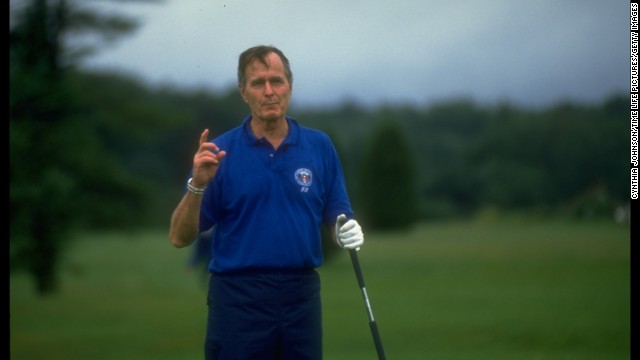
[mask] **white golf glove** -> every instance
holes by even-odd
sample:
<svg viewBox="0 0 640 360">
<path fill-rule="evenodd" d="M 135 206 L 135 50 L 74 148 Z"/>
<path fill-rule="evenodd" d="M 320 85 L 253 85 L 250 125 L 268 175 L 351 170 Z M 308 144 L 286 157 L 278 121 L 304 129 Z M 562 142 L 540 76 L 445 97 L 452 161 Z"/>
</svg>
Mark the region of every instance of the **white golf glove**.
<svg viewBox="0 0 640 360">
<path fill-rule="evenodd" d="M 339 245 L 343 248 L 351 250 L 352 249 L 359 250 L 360 246 L 362 246 L 364 239 L 363 233 L 361 227 L 356 220 L 352 219 L 347 221 L 346 215 L 342 214 L 337 217 L 336 226 L 335 224 L 336 239 Z"/>
</svg>

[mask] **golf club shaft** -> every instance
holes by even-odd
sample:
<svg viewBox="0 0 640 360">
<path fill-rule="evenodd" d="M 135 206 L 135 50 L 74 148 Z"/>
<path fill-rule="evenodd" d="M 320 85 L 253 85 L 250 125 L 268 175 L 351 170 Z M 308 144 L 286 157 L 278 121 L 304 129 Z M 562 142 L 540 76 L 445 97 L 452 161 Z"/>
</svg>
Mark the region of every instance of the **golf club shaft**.
<svg viewBox="0 0 640 360">
<path fill-rule="evenodd" d="M 373 313 L 369 299 L 366 290 L 364 278 L 362 272 L 359 261 L 357 251 L 356 249 L 351 249 L 349 251 L 354 269 L 357 279 L 360 288 L 365 302 L 366 307 L 369 320 L 369 324 L 370 328 L 373 338 L 379 360 L 386 360 L 386 358 L 376 322 L 374 318 Z"/>
</svg>

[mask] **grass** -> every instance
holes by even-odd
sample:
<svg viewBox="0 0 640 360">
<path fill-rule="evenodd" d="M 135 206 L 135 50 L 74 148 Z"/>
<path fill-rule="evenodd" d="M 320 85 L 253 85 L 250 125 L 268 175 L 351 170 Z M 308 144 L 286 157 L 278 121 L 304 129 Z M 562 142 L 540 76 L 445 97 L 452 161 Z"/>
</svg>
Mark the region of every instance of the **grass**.
<svg viewBox="0 0 640 360">
<path fill-rule="evenodd" d="M 366 242 L 359 255 L 373 310 L 388 359 L 491 360 L 510 359 L 553 360 L 630 359 L 630 249 L 629 228 L 614 223 L 522 222 L 494 223 L 426 223 L 404 233 L 366 233 Z M 105 233 L 80 235 L 63 262 L 61 291 L 57 295 L 41 298 L 36 295 L 28 278 L 21 274 L 10 275 L 10 359 L 45 359 L 49 360 L 102 359 L 201 359 L 206 313 L 206 285 L 204 279 L 186 267 L 190 249 L 176 250 L 170 246 L 165 231 L 148 231 L 140 233 Z M 325 360 L 376 359 L 365 308 L 348 255 L 345 251 L 320 268 L 323 290 L 324 338 Z"/>
</svg>

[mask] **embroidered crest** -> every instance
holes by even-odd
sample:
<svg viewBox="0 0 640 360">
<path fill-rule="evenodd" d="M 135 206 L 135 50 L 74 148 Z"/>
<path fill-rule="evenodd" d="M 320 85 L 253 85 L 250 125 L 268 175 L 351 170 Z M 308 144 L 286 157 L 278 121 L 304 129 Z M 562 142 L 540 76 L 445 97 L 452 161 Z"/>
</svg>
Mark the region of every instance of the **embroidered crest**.
<svg viewBox="0 0 640 360">
<path fill-rule="evenodd" d="M 297 170 L 296 170 L 294 175 L 296 182 L 300 185 L 304 187 L 310 187 L 312 183 L 312 174 L 311 170 L 305 168 L 301 168 Z"/>
</svg>

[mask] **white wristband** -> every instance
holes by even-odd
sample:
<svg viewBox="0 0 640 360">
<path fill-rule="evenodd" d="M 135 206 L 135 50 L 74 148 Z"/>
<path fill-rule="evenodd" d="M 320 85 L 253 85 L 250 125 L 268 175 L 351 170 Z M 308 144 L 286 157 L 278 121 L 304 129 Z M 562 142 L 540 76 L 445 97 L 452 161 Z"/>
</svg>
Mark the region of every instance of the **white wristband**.
<svg viewBox="0 0 640 360">
<path fill-rule="evenodd" d="M 193 179 L 194 178 L 189 178 L 187 182 L 187 190 L 197 195 L 203 195 L 206 189 L 206 185 L 204 188 L 198 188 L 194 187 L 191 183 Z"/>
</svg>

